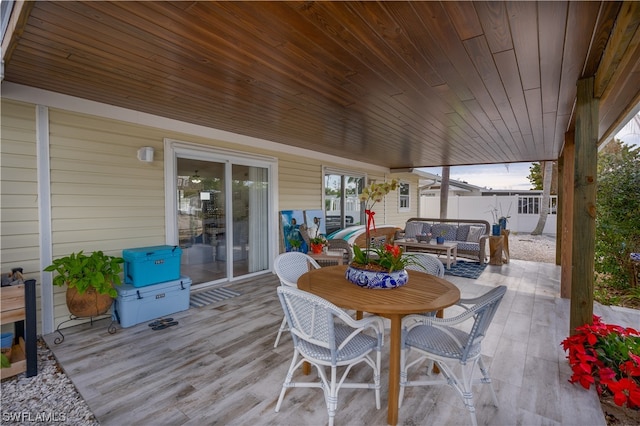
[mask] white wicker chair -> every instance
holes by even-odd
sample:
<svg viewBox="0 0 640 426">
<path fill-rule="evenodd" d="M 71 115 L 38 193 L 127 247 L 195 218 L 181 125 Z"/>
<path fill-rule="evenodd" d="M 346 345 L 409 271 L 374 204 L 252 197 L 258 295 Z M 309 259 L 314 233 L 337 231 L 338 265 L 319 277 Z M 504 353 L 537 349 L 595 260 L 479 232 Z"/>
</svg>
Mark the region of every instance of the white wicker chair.
<svg viewBox="0 0 640 426">
<path fill-rule="evenodd" d="M 443 279 L 445 272 L 445 268 L 442 262 L 438 258 L 437 256 L 431 254 L 420 252 L 408 252 L 404 254 L 413 258 L 416 264 L 410 264 L 406 266 L 406 269 L 415 270 L 437 276 Z"/>
<path fill-rule="evenodd" d="M 301 252 L 288 252 L 279 254 L 274 261 L 274 269 L 280 281 L 281 285 L 297 288 L 297 281 L 300 276 L 314 268 L 320 268 L 320 265 L 312 258 L 306 254 Z M 279 341 L 283 332 L 287 330 L 286 316 L 282 321 L 274 345 L 275 349 L 278 345 Z"/>
<path fill-rule="evenodd" d="M 403 328 L 401 362 L 401 376 L 399 404 L 402 404 L 405 386 L 442 385 L 450 385 L 461 396 L 475 426 L 477 422 L 473 398 L 472 385 L 480 383 L 489 385 L 494 404 L 498 406 L 497 398 L 481 356 L 481 343 L 503 297 L 506 291 L 506 286 L 499 286 L 479 297 L 472 299 L 461 299 L 457 304 L 465 308 L 464 312 L 452 318 L 441 318 L 419 315 L 408 315 L 403 320 Z M 409 381 L 407 372 L 408 368 L 425 359 L 436 362 L 442 373 L 442 378 L 431 380 Z M 473 324 L 469 332 L 453 326 L 473 319 Z M 461 372 L 461 379 L 454 374 L 452 362 L 459 363 Z M 407 364 L 407 356 L 415 351 L 419 358 Z M 483 378 L 474 379 L 473 374 L 477 363 Z M 431 371 L 432 362 L 427 366 L 427 373 Z"/>
<path fill-rule="evenodd" d="M 294 344 L 294 354 L 279 397 L 275 411 L 279 412 L 287 387 L 318 387 L 323 389 L 329 417 L 329 426 L 333 425 L 338 399 L 338 393 L 341 388 L 354 388 L 375 389 L 376 408 L 380 409 L 380 376 L 381 348 L 383 343 L 384 325 L 381 317 L 371 316 L 361 320 L 354 320 L 342 310 L 325 299 L 295 288 L 281 286 L 277 290 L 291 333 Z M 369 382 L 359 382 L 347 381 L 347 376 L 353 366 L 363 361 L 373 369 L 373 380 Z M 305 360 L 316 367 L 320 381 L 312 382 L 307 381 L 297 382 L 292 381 L 294 373 Z M 338 367 L 345 367 L 344 372 L 338 377 Z M 330 367 L 330 371 L 327 375 L 326 367 Z M 375 352 L 375 361 L 371 356 Z"/>
</svg>

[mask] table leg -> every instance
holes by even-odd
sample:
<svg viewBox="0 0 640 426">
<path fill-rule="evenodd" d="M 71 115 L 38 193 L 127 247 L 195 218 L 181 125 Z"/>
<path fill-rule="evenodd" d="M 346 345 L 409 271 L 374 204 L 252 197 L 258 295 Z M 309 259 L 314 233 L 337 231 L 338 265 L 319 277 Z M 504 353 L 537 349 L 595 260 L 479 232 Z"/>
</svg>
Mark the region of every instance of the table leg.
<svg viewBox="0 0 640 426">
<path fill-rule="evenodd" d="M 439 318 L 444 318 L 444 311 L 445 310 L 441 309 L 436 312 L 436 317 Z M 432 370 L 433 373 L 435 374 L 439 374 L 440 372 L 439 367 L 434 363 Z"/>
<path fill-rule="evenodd" d="M 309 375 L 311 371 L 311 365 L 309 362 L 305 361 L 304 361 L 302 365 L 302 371 L 304 375 Z"/>
<path fill-rule="evenodd" d="M 402 315 L 391 315 L 387 317 L 391 320 L 390 333 L 390 346 L 389 369 L 389 383 L 388 406 L 388 420 L 387 424 L 393 426 L 397 424 L 398 416 L 399 391 L 401 338 L 401 325 Z"/>
<path fill-rule="evenodd" d="M 451 247 L 447 247 L 446 251 L 447 259 L 447 269 L 451 269 L 451 252 L 452 248 Z"/>
</svg>

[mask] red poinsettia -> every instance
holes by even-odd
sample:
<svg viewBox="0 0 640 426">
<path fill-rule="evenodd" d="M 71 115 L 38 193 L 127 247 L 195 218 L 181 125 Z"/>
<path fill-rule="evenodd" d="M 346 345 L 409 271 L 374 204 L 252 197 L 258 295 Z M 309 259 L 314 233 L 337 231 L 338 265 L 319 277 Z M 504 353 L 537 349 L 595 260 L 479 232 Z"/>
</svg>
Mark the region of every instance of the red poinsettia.
<svg viewBox="0 0 640 426">
<path fill-rule="evenodd" d="M 587 324 L 576 329 L 577 333 L 565 339 L 562 343 L 564 350 L 569 352 L 567 357 L 571 366 L 573 373 L 569 381 L 573 383 L 578 382 L 587 390 L 593 383 L 599 394 L 606 391 L 613 393 L 614 401 L 618 406 L 626 405 L 631 408 L 640 407 L 640 333 L 632 328 L 627 328 L 603 323 L 598 316 L 593 316 L 593 324 Z"/>
</svg>

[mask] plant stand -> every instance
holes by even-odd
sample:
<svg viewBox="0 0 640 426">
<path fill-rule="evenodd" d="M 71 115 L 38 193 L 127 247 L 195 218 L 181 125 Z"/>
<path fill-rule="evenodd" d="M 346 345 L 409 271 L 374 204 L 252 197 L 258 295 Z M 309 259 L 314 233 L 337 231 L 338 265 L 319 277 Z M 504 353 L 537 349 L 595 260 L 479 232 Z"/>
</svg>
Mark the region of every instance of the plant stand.
<svg viewBox="0 0 640 426">
<path fill-rule="evenodd" d="M 85 320 L 89 318 L 91 326 L 93 326 L 94 319 L 96 321 L 108 318 L 111 318 L 111 322 L 108 327 L 107 330 L 109 334 L 115 334 L 117 330 L 115 326 L 115 322 L 111 314 L 105 314 L 100 316 L 92 317 L 79 317 L 74 315 L 70 315 L 68 320 L 64 321 L 58 325 L 56 331 L 60 336 L 55 338 L 54 343 L 59 344 L 63 342 L 65 338 L 64 334 L 61 331 L 61 326 L 71 321 Z"/>
<path fill-rule="evenodd" d="M 510 230 L 504 229 L 501 232 L 501 234 L 504 238 L 503 255 L 504 253 L 503 262 L 505 263 L 509 263 L 510 259 L 509 246 L 509 240 Z"/>
<path fill-rule="evenodd" d="M 490 248 L 490 265 L 502 265 L 503 263 L 504 235 L 498 236 L 489 236 Z"/>
</svg>

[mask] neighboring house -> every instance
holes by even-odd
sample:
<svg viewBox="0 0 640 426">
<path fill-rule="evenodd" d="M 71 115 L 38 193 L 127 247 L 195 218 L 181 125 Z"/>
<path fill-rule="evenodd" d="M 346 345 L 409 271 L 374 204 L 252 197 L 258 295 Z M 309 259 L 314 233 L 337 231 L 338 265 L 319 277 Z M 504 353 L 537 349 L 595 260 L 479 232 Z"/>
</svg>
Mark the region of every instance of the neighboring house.
<svg viewBox="0 0 640 426">
<path fill-rule="evenodd" d="M 68 317 L 63 288 L 52 288 L 50 279 L 40 271 L 54 258 L 82 250 L 86 252 L 101 250 L 119 256 L 123 249 L 167 244 L 180 245 L 184 248 L 182 271 L 192 277 L 195 286 L 243 279 L 256 274 L 271 273 L 272 261 L 279 251 L 279 210 L 323 209 L 324 204 L 324 181 L 327 176 L 346 176 L 381 181 L 397 178 L 403 183 L 403 193 L 394 192 L 376 206 L 376 222 L 402 225 L 408 217 L 418 216 L 418 177 L 409 173 L 392 174 L 388 169 L 253 138 L 26 87 L 4 85 L 2 102 L 2 163 L 0 168 L 2 180 L 2 272 L 8 272 L 14 267 L 23 267 L 26 276 L 38 281 L 39 331 L 47 334 Z M 204 217 L 202 223 L 193 221 L 194 217 Z"/>
</svg>

